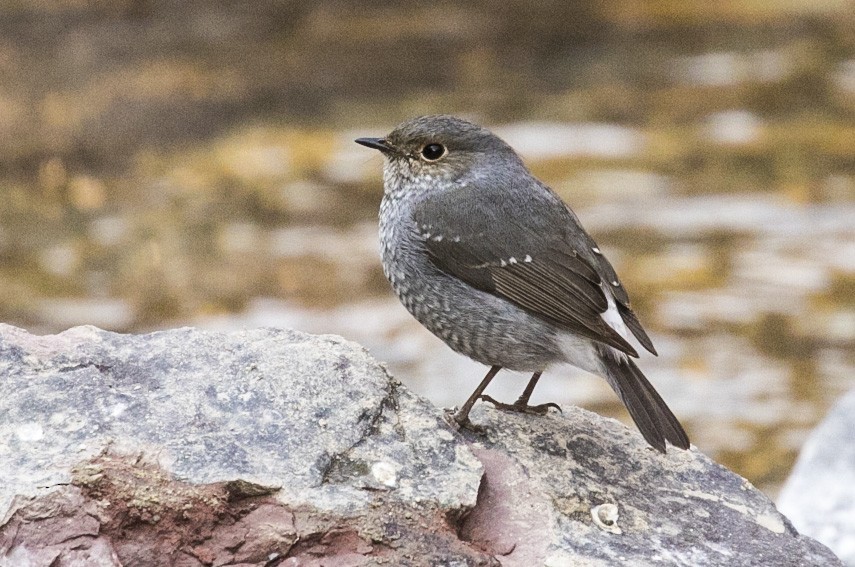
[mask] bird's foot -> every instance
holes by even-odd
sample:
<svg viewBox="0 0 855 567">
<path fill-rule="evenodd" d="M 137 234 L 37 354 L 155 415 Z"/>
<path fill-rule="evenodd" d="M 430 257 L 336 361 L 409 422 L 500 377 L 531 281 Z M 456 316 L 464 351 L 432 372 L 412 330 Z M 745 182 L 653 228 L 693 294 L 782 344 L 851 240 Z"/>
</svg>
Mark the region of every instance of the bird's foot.
<svg viewBox="0 0 855 567">
<path fill-rule="evenodd" d="M 464 429 L 477 434 L 482 434 L 486 432 L 486 429 L 471 422 L 468 416 L 468 411 L 464 414 L 459 410 L 456 411 L 447 409 L 445 411 L 447 419 L 451 425 L 455 426 L 459 429 Z"/>
<path fill-rule="evenodd" d="M 493 404 L 498 410 L 538 415 L 546 415 L 550 408 L 554 408 L 563 413 L 559 405 L 551 402 L 537 405 L 529 405 L 525 400 L 518 400 L 512 404 L 507 404 L 499 402 L 488 395 L 482 395 L 479 399 Z"/>
</svg>

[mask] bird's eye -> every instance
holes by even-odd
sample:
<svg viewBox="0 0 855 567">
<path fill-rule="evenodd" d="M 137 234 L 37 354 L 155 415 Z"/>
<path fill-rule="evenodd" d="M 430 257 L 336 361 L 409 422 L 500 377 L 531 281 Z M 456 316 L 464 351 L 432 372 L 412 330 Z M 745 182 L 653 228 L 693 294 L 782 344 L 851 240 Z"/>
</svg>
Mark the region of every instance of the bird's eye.
<svg viewBox="0 0 855 567">
<path fill-rule="evenodd" d="M 446 148 L 441 144 L 436 143 L 432 143 L 424 146 L 421 151 L 421 155 L 425 160 L 430 162 L 438 160 L 446 154 Z"/>
</svg>

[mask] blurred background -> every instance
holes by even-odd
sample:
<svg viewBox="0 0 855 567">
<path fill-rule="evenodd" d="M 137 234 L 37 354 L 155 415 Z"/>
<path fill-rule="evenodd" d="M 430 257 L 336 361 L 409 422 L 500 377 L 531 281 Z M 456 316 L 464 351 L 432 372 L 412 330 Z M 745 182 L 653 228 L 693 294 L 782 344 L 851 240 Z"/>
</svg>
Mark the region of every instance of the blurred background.
<svg viewBox="0 0 855 567">
<path fill-rule="evenodd" d="M 393 1 L 9 0 L 0 3 L 0 321 L 49 334 L 83 323 L 129 333 L 185 325 L 219 329 L 275 325 L 342 335 L 366 345 L 403 382 L 443 407 L 460 404 L 480 380 L 485 369 L 453 353 L 410 318 L 387 288 L 377 254 L 376 217 L 381 195 L 381 156 L 352 142 L 356 136 L 381 136 L 402 120 L 425 113 L 450 112 L 488 125 L 520 151 L 530 168 L 569 202 L 616 266 L 661 354 L 639 363 L 682 421 L 697 446 L 774 496 L 809 431 L 853 381 L 855 337 L 855 6 L 844 0 L 685 1 L 681 0 L 443 1 L 414 4 Z M 546 373 L 533 400 L 577 404 L 629 422 L 625 412 L 603 381 L 568 367 Z M 496 398 L 514 401 L 527 377 L 503 372 L 489 390 Z"/>
</svg>

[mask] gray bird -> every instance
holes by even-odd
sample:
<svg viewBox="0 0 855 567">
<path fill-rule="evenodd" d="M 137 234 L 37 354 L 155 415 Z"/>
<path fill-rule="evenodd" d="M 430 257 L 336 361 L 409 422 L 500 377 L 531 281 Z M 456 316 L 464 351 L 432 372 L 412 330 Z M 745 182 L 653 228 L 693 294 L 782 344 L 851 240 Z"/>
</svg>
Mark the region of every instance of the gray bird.
<svg viewBox="0 0 855 567">
<path fill-rule="evenodd" d="M 530 407 L 528 401 L 544 369 L 554 363 L 568 363 L 605 378 L 620 398 L 649 445 L 664 453 L 667 442 L 687 450 L 690 440 L 674 415 L 631 358 L 639 355 L 628 340 L 631 333 L 644 348 L 656 355 L 653 345 L 630 306 L 629 299 L 614 270 L 571 209 L 547 186 L 532 176 L 513 149 L 487 129 L 451 116 L 424 116 L 402 123 L 384 138 L 357 138 L 356 143 L 381 151 L 384 159 L 384 192 L 380 212 L 380 238 L 384 273 L 404 306 L 422 324 L 454 350 L 492 368 L 454 417 L 461 426 L 469 425 L 468 411 L 480 397 L 504 409 L 544 413 L 551 404 Z M 481 393 L 501 368 L 534 373 L 521 396 L 514 404 L 499 404 Z"/>
</svg>

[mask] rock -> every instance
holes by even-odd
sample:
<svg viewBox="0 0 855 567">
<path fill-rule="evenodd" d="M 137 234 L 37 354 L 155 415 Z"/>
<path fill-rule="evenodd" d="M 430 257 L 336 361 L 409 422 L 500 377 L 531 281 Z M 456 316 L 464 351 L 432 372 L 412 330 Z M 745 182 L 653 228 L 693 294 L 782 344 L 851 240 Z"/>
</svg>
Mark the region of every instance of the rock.
<svg viewBox="0 0 855 567">
<path fill-rule="evenodd" d="M 828 546 L 850 567 L 855 567 L 855 388 L 838 402 L 823 421 L 810 436 L 802 449 L 800 456 L 778 499 L 778 507 L 787 514 L 798 529 Z"/>
<path fill-rule="evenodd" d="M 841 565 L 826 547 L 798 534 L 767 498 L 744 480 L 695 451 L 652 451 L 638 434 L 615 421 L 575 408 L 544 417 L 502 413 L 480 403 L 471 416 L 482 432 L 458 432 L 447 424 L 444 414 L 398 384 L 361 347 L 340 338 L 273 329 L 211 334 L 187 328 L 131 337 L 82 326 L 55 336 L 40 337 L 0 324 L 0 566 L 176 566 L 543 565 Z"/>
</svg>

